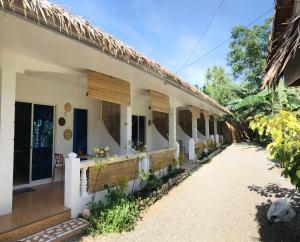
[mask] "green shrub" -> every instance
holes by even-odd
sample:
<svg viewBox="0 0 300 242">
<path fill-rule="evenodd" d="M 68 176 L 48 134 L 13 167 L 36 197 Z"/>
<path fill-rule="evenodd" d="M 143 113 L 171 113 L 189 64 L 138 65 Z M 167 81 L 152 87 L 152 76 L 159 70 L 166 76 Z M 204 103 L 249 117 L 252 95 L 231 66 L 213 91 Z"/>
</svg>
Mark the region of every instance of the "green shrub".
<svg viewBox="0 0 300 242">
<path fill-rule="evenodd" d="M 156 190 L 162 186 L 162 181 L 158 176 L 157 177 L 151 169 L 149 172 L 149 173 L 146 183 L 146 187 L 145 185 L 144 190 L 147 192 L 151 192 L 155 190 Z"/>
<path fill-rule="evenodd" d="M 122 190 L 118 187 L 110 188 L 107 187 L 108 191 L 107 200 L 108 198 L 108 204 L 106 207 L 101 201 L 97 203 L 90 203 L 89 207 L 91 215 L 89 218 L 90 226 L 88 229 L 88 233 L 95 235 L 113 233 L 120 233 L 124 231 L 129 231 L 134 229 L 136 222 L 139 217 L 139 208 L 137 200 L 134 199 L 125 195 Z"/>
<path fill-rule="evenodd" d="M 297 116 L 299 114 L 295 112 L 281 111 L 280 113 L 273 115 L 269 116 L 257 115 L 250 123 L 250 128 L 258 132 L 259 136 L 270 137 L 271 140 L 267 147 L 270 154 L 270 158 L 278 161 L 280 165 L 283 170 L 282 175 L 290 179 L 292 184 L 294 184 L 300 191 L 300 124 L 299 120 Z"/>
</svg>

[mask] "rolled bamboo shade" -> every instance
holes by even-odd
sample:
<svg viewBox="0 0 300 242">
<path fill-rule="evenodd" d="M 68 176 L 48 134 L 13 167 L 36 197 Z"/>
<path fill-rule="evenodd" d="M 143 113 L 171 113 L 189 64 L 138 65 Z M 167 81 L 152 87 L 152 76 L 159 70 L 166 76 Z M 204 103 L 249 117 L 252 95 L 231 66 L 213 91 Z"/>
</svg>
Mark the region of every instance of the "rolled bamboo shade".
<svg viewBox="0 0 300 242">
<path fill-rule="evenodd" d="M 149 91 L 150 99 L 150 106 L 152 111 L 156 111 L 165 113 L 169 113 L 170 111 L 169 97 L 166 95 L 150 89 Z"/>
<path fill-rule="evenodd" d="M 200 116 L 200 109 L 199 108 L 195 106 L 191 106 L 192 117 L 199 118 Z"/>
<path fill-rule="evenodd" d="M 129 105 L 131 104 L 130 83 L 115 77 L 92 71 L 87 71 L 88 77 L 88 96 L 99 100 L 104 101 L 120 104 Z"/>
</svg>

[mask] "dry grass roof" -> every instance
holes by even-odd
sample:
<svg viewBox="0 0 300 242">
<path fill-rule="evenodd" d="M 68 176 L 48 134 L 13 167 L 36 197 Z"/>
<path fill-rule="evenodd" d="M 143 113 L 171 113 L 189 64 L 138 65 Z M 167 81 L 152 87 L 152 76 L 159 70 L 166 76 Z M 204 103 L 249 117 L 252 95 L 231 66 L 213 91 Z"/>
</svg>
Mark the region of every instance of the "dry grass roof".
<svg viewBox="0 0 300 242">
<path fill-rule="evenodd" d="M 294 55 L 300 43 L 299 40 L 299 33 L 300 29 L 299 22 L 299 17 L 293 17 L 294 7 L 295 0 L 275 0 L 274 6 L 274 10 L 273 27 L 271 35 L 269 53 L 266 69 L 266 74 L 262 86 L 263 88 L 267 85 L 271 86 L 276 83 L 282 74 L 284 69 L 289 61 Z"/>
<path fill-rule="evenodd" d="M 230 112 L 225 108 L 199 90 L 177 76 L 156 62 L 141 53 L 126 45 L 116 38 L 95 27 L 91 23 L 80 17 L 72 15 L 69 11 L 46 0 L 0 0 L 0 7 L 18 14 L 28 19 L 30 19 L 73 38 L 77 39 L 101 50 L 105 53 L 133 65 L 137 65 L 147 71 L 151 71 L 159 75 L 160 78 L 170 81 L 180 88 L 185 90 L 203 100 L 207 103 L 220 110 L 223 112 L 230 114 Z"/>
</svg>

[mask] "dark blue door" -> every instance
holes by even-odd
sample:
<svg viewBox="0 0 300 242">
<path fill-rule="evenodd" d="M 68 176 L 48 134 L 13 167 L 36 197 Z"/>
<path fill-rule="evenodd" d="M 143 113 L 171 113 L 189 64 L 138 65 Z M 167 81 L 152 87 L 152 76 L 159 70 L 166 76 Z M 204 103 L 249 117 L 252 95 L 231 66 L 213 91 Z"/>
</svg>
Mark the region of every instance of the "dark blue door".
<svg viewBox="0 0 300 242">
<path fill-rule="evenodd" d="M 30 183 L 30 152 L 31 144 L 32 112 L 32 103 L 16 102 L 15 105 L 15 124 L 14 147 L 14 174 L 13 181 L 14 186 L 16 186 Z"/>
<path fill-rule="evenodd" d="M 40 105 L 35 104 L 34 106 L 32 136 L 32 181 L 48 178 L 52 177 L 52 167 L 53 145 L 53 126 L 54 106 Z"/>
<path fill-rule="evenodd" d="M 87 120 L 88 112 L 88 111 L 84 109 L 74 109 L 74 113 L 73 132 L 73 150 L 76 154 L 81 155 L 87 154 L 87 126 L 88 118 Z"/>
</svg>

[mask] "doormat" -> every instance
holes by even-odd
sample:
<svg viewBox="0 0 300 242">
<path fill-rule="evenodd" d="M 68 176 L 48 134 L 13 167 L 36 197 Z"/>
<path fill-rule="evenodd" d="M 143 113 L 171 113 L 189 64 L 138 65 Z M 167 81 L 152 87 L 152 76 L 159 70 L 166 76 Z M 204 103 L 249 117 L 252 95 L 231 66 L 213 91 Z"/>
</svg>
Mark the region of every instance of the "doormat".
<svg viewBox="0 0 300 242">
<path fill-rule="evenodd" d="M 20 188 L 22 189 L 18 189 L 13 191 L 13 195 L 16 195 L 28 192 L 36 191 L 32 188 Z"/>
</svg>

